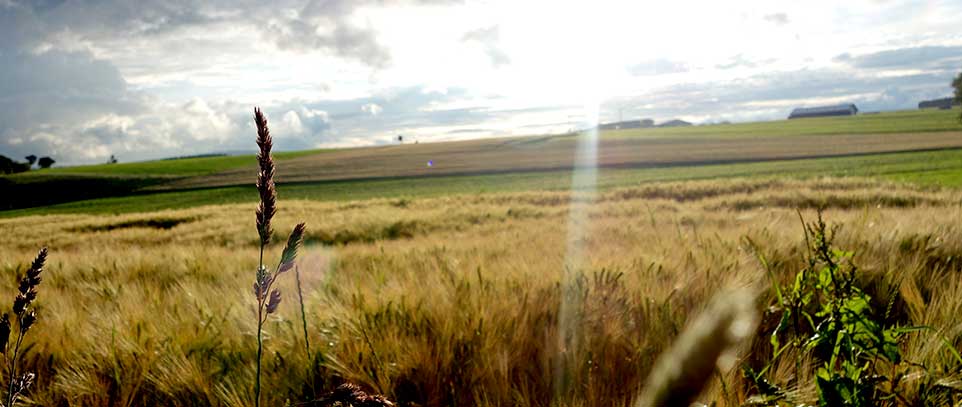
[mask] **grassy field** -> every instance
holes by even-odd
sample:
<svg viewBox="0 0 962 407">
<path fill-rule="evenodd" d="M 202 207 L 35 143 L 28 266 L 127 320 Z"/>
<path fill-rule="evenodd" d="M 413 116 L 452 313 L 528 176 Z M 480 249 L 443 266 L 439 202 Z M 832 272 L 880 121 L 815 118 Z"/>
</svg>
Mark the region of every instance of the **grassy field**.
<svg viewBox="0 0 962 407">
<path fill-rule="evenodd" d="M 826 206 L 828 219 L 845 224 L 837 245 L 855 252 L 863 283 L 881 302 L 893 297 L 901 323 L 932 326 L 956 349 L 962 348 L 962 328 L 956 320 L 962 308 L 960 193 L 866 180 L 825 178 L 808 181 L 711 180 L 653 184 L 605 190 L 590 207 L 572 206 L 567 192 L 527 192 L 320 203 L 282 198 L 275 224 L 279 242 L 295 221 L 306 220 L 309 229 L 300 263 L 309 318 L 310 359 L 305 354 L 292 278 L 281 277 L 285 300 L 267 326 L 266 405 L 280 405 L 286 400 L 306 400 L 347 379 L 409 406 L 475 405 L 592 406 L 627 405 L 638 393 L 655 359 L 715 293 L 731 286 L 765 286 L 765 271 L 746 249 L 745 236 L 758 243 L 775 275 L 786 279 L 801 266 L 804 241 L 795 207 L 811 218 L 814 206 Z M 29 401 L 38 405 L 225 405 L 250 406 L 253 352 L 250 282 L 258 251 L 251 204 L 240 204 L 125 215 L 44 215 L 1 220 L 2 292 L 14 293 L 14 277 L 41 244 L 52 248 L 40 295 L 39 318 L 26 364 L 40 375 Z M 915 335 L 904 346 L 905 358 L 949 374 L 961 368 L 936 336 Z M 735 368 L 721 373 L 699 400 L 739 406 L 752 391 Z M 578 310 L 576 329 L 567 332 L 569 342 L 558 342 L 561 303 Z M 794 370 L 782 365 L 768 376 L 773 383 L 792 383 Z M 812 390 L 797 382 L 796 402 L 812 402 Z M 583 291 L 574 301 L 560 293 L 562 282 Z M 582 226 L 572 230 L 572 210 L 585 209 Z M 281 246 L 273 245 L 268 252 L 275 257 Z"/>
<path fill-rule="evenodd" d="M 180 179 L 211 174 L 235 168 L 246 168 L 254 159 L 253 155 L 207 157 L 128 163 L 108 164 L 55 168 L 31 171 L 12 175 L 0 176 L 0 210 L 6 210 L 54 205 L 67 202 L 74 202 L 107 197 L 134 196 L 153 187 L 158 187 Z M 278 153 L 277 160 L 282 161 L 307 155 L 321 154 L 330 150 L 307 150 L 305 151 Z"/>
<path fill-rule="evenodd" d="M 88 175 L 111 176 L 176 177 L 204 175 L 247 166 L 254 160 L 254 154 L 241 155 L 187 158 L 139 162 L 62 167 L 53 168 L 41 171 L 35 171 L 18 174 L 13 177 L 42 177 L 56 175 Z M 305 150 L 303 151 L 275 153 L 275 158 L 280 161 L 311 155 L 320 154 L 332 150 Z"/>
<path fill-rule="evenodd" d="M 773 161 L 748 163 L 627 169 L 608 168 L 598 171 L 597 186 L 601 191 L 653 182 L 741 178 L 789 178 L 808 179 L 827 176 L 836 177 L 850 176 L 909 182 L 917 185 L 953 187 L 962 186 L 962 148 L 940 151 L 895 153 L 847 157 Z M 567 170 L 460 176 L 412 177 L 393 179 L 329 181 L 325 182 L 281 184 L 278 188 L 282 198 L 321 201 L 346 201 L 379 198 L 406 199 L 498 192 L 545 191 L 565 191 L 571 188 L 572 172 Z M 257 202 L 252 186 L 230 186 L 181 191 L 156 192 L 124 197 L 93 199 L 36 208 L 0 212 L 0 218 L 41 214 L 92 213 L 113 214 L 152 211 L 243 202 Z"/>
<path fill-rule="evenodd" d="M 310 350 L 306 350 L 293 275 L 279 277 L 284 300 L 266 324 L 263 405 L 312 400 L 348 380 L 406 406 L 630 406 L 645 389 L 656 360 L 718 295 L 734 288 L 759 295 L 752 308 L 758 321 L 728 367 L 709 366 L 711 382 L 697 399 L 707 405 L 738 406 L 757 401 L 759 386 L 744 377 L 742 367 L 763 370 L 764 381 L 782 389 L 783 405 L 812 405 L 818 402 L 813 359 L 773 357 L 771 331 L 780 325 L 773 282 L 792 287 L 811 250 L 799 216 L 810 221 L 820 207 L 829 221 L 843 224 L 833 243 L 859 267 L 856 284 L 890 325 L 929 327 L 903 335 L 897 347 L 905 364 L 879 364 L 900 379 L 884 384 L 902 398 L 885 405 L 958 405 L 962 400 L 962 262 L 962 133 L 945 120 L 952 112 L 891 113 L 847 118 L 605 133 L 600 138 L 596 188 L 573 190 L 575 139 L 569 136 L 502 139 L 279 154 L 279 208 L 267 257 L 276 259 L 293 224 L 303 220 L 309 225 L 299 257 Z M 42 245 L 51 249 L 37 301 L 38 322 L 30 333 L 23 370 L 38 373 L 26 404 L 42 406 L 251 406 L 257 331 L 251 285 L 258 260 L 253 157 L 215 157 L 60 169 L 2 178 L 12 188 L 68 188 L 73 182 L 95 191 L 88 198 L 0 213 L 0 292 L 13 297 L 19 276 Z"/>
</svg>

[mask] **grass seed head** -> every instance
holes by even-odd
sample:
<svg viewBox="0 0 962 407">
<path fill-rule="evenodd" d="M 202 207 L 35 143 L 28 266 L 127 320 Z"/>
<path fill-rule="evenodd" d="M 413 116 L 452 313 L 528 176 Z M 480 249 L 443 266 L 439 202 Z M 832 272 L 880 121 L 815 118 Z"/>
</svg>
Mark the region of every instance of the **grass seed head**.
<svg viewBox="0 0 962 407">
<path fill-rule="evenodd" d="M 304 233 L 306 229 L 305 223 L 299 223 L 294 228 L 289 237 L 288 241 L 282 254 L 281 263 L 277 273 L 282 273 L 293 268 L 295 259 L 297 255 L 297 251 L 302 242 Z"/>
<path fill-rule="evenodd" d="M 268 290 L 274 279 L 273 275 L 267 271 L 266 267 L 260 266 L 256 276 L 256 280 L 253 286 L 253 292 L 258 301 L 262 301 L 266 298 Z"/>
<path fill-rule="evenodd" d="M 269 300 L 266 307 L 266 311 L 269 315 L 275 312 L 281 301 L 281 294 L 279 289 L 272 289 Z"/>
<path fill-rule="evenodd" d="M 41 275 L 46 259 L 48 251 L 45 246 L 40 251 L 25 274 L 20 280 L 18 288 L 19 292 L 14 301 L 13 308 L 15 315 L 22 316 L 27 309 L 32 303 L 36 299 L 37 293 L 36 289 L 42 280 Z"/>
<path fill-rule="evenodd" d="M 256 225 L 262 244 L 269 243 L 272 232 L 271 221 L 276 211 L 276 193 L 274 179 L 275 166 L 271 154 L 272 140 L 267 123 L 266 117 L 259 108 L 255 108 L 255 122 L 257 129 L 257 143 L 259 150 L 257 157 L 259 169 L 256 186 L 260 196 L 260 202 L 256 210 Z"/>
<path fill-rule="evenodd" d="M 29 310 L 23 317 L 20 324 L 20 330 L 25 333 L 33 324 L 36 320 L 36 314 L 34 310 Z"/>
</svg>

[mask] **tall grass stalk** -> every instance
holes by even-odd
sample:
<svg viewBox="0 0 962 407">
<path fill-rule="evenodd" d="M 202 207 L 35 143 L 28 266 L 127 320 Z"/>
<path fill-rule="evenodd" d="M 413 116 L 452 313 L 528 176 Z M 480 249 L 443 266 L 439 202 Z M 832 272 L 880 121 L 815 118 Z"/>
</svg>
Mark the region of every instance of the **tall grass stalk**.
<svg viewBox="0 0 962 407">
<path fill-rule="evenodd" d="M 37 288 L 41 280 L 41 275 L 47 256 L 47 248 L 42 248 L 19 283 L 18 292 L 13 304 L 13 312 L 16 317 L 17 325 L 17 338 L 11 355 L 7 360 L 9 374 L 6 399 L 4 406 L 13 407 L 20 395 L 24 393 L 31 385 L 35 377 L 33 373 L 27 373 L 17 378 L 17 364 L 25 334 L 36 321 L 36 314 L 31 306 L 37 295 Z M 5 313 L 0 317 L 0 348 L 6 359 L 7 353 L 10 335 L 12 330 L 9 315 Z"/>
<path fill-rule="evenodd" d="M 306 316 L 304 301 L 299 268 L 295 266 L 295 274 L 296 286 L 300 308 L 300 313 L 305 345 L 305 352 L 310 362 L 311 355 Z"/>
<path fill-rule="evenodd" d="M 289 237 L 280 261 L 274 271 L 270 272 L 264 263 L 264 250 L 270 242 L 272 232 L 271 221 L 276 211 L 276 192 L 273 179 L 275 166 L 271 155 L 272 141 L 266 118 L 259 108 L 255 108 L 255 123 L 257 127 L 257 136 L 259 172 L 256 184 L 261 199 L 255 212 L 257 229 L 260 239 L 259 263 L 253 288 L 254 294 L 257 300 L 257 341 L 256 372 L 254 388 L 255 398 L 255 407 L 260 407 L 261 381 L 263 346 L 263 327 L 268 316 L 276 311 L 282 298 L 279 289 L 272 287 L 278 276 L 294 267 L 294 261 L 305 230 L 305 223 L 300 223 L 295 226 Z"/>
</svg>

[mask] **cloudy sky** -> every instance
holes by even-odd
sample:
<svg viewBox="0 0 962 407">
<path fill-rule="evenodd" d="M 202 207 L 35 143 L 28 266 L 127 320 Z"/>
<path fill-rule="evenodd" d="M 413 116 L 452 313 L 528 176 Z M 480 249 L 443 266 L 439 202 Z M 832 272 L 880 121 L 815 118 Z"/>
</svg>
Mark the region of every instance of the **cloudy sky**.
<svg viewBox="0 0 962 407">
<path fill-rule="evenodd" d="M 215 1 L 175 0 L 0 1 L 0 153 L 17 159 L 28 154 L 50 155 L 63 164 L 102 163 L 112 154 L 125 161 L 215 152 L 248 151 L 253 146 L 252 107 L 261 105 L 269 115 L 278 150 L 385 144 L 398 135 L 422 141 L 562 132 L 578 126 L 595 111 L 603 122 L 622 118 L 685 119 L 697 122 L 783 119 L 793 106 L 843 102 L 856 102 L 863 111 L 913 108 L 920 99 L 949 96 L 951 77 L 962 68 L 962 3 L 956 0 L 740 1 L 466 1 L 425 0 Z"/>
</svg>

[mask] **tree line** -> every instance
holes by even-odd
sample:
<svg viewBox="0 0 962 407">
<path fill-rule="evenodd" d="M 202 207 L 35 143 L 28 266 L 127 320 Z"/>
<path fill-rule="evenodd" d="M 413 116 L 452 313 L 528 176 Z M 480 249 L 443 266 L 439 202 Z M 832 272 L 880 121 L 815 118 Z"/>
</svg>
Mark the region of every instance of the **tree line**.
<svg viewBox="0 0 962 407">
<path fill-rule="evenodd" d="M 0 173 L 7 174 L 25 172 L 31 170 L 35 163 L 39 169 L 50 168 L 55 162 L 55 160 L 47 156 L 38 158 L 36 155 L 29 155 L 25 157 L 26 162 L 19 162 L 2 155 L 0 155 Z"/>
</svg>

